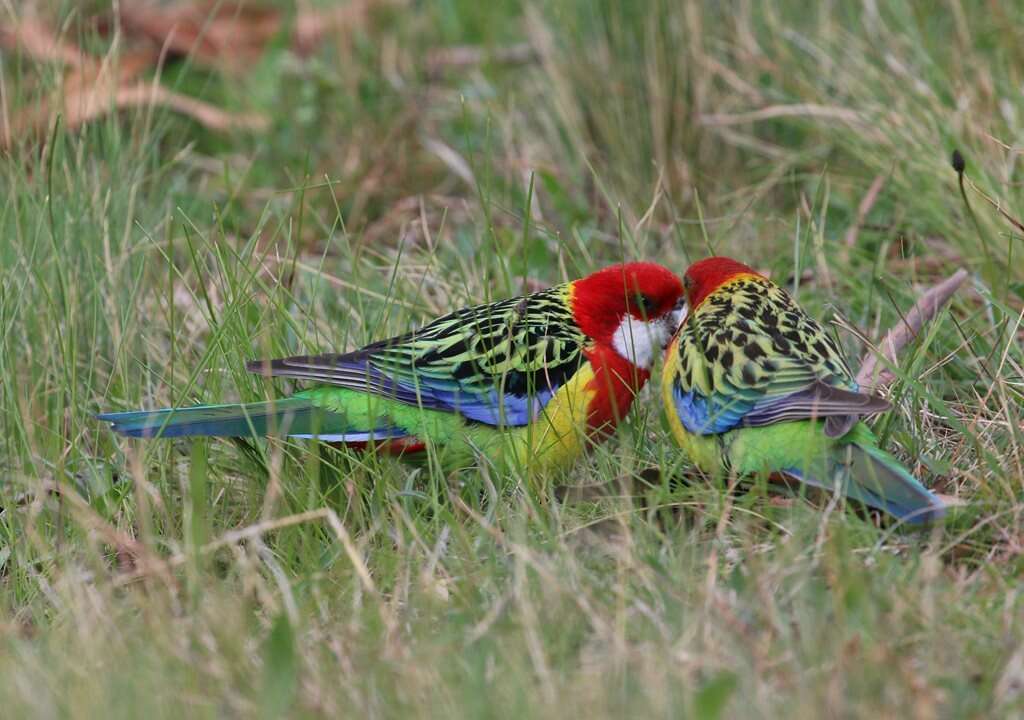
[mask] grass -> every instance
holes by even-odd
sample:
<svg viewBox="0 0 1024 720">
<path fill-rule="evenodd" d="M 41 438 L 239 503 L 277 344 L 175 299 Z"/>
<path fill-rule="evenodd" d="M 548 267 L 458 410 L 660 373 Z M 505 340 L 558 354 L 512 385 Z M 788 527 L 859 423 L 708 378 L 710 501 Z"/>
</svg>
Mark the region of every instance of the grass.
<svg viewBox="0 0 1024 720">
<path fill-rule="evenodd" d="M 180 61 L 163 70 L 162 83 L 236 111 L 266 113 L 272 125 L 264 134 L 217 133 L 163 111 L 118 112 L 73 132 L 58 124 L 44 140 L 21 139 L 0 158 L 0 568 L 0 702 L 10 716 L 565 716 L 1016 717 L 1024 710 L 1024 608 L 1022 604 L 1022 271 L 1020 235 L 970 188 L 977 228 L 964 210 L 948 158 L 954 146 L 967 156 L 969 179 L 1013 215 L 1024 209 L 1018 160 L 1024 117 L 1020 8 L 952 2 L 940 13 L 926 3 L 853 4 L 648 2 L 641 8 L 604 0 L 482 4 L 449 0 L 381 5 L 335 41 L 300 60 L 279 41 L 241 78 Z M 571 278 L 621 258 L 655 258 L 679 270 L 711 250 L 739 257 L 791 283 L 802 304 L 819 317 L 838 315 L 872 339 L 896 322 L 924 287 L 963 265 L 974 281 L 902 357 L 893 410 L 874 425 L 885 443 L 931 486 L 966 502 L 942 528 L 918 534 L 887 527 L 841 507 L 754 487 L 731 493 L 709 481 L 676 488 L 667 478 L 682 469 L 649 393 L 619 435 L 573 470 L 568 494 L 537 495 L 479 470 L 451 476 L 302 443 L 134 442 L 117 439 L 91 417 L 99 410 L 263 398 L 272 389 L 242 369 L 255 356 L 358 346 L 455 307 Z M 10 52 L 0 56 L 2 104 L 11 113 L 47 95 L 59 79 L 57 69 Z M 490 50 L 530 42 L 534 61 L 426 69 L 433 49 L 463 44 Z M 70 38 L 105 52 L 87 10 L 69 3 L 51 8 Z M 863 219 L 857 210 L 873 182 L 882 188 Z M 841 338 L 854 358 L 862 347 L 849 333 Z"/>
</svg>

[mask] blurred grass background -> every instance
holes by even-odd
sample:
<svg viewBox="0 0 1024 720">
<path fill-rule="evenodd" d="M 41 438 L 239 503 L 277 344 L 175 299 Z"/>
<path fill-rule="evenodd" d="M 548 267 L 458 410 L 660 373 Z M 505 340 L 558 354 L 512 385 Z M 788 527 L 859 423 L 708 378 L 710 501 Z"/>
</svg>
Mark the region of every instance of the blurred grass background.
<svg viewBox="0 0 1024 720">
<path fill-rule="evenodd" d="M 1012 717 L 1024 711 L 1022 356 L 1024 285 L 1019 234 L 971 185 L 1013 216 L 1022 211 L 1024 8 L 1016 3 L 699 2 L 352 0 L 345 19 L 314 47 L 296 51 L 289 33 L 307 7 L 275 4 L 283 25 L 237 69 L 177 56 L 142 77 L 232 113 L 266 119 L 265 130 L 217 130 L 160 107 L 115 110 L 77 128 L 51 117 L 38 132 L 20 132 L 15 117 L 69 91 L 65 69 L 9 42 L 0 53 L 0 321 L 0 702 L 11 717 L 431 716 Z M 838 317 L 876 341 L 931 283 L 964 266 L 974 279 L 902 358 L 894 411 L 875 423 L 886 444 L 932 487 L 965 501 L 943 528 L 913 535 L 851 512 L 755 486 L 734 494 L 707 482 L 678 488 L 666 479 L 686 465 L 673 451 L 656 403 L 644 401 L 615 439 L 576 468 L 569 497 L 532 497 L 479 470 L 450 476 L 301 443 L 133 442 L 117 439 L 91 416 L 101 410 L 263 398 L 271 389 L 242 368 L 253 356 L 356 347 L 458 306 L 547 286 L 622 259 L 652 258 L 679 270 L 710 252 L 733 255 L 787 283 L 812 314 Z M 117 66 L 141 44 L 106 3 L 52 2 L 34 9 L 63 39 Z M 967 215 L 948 160 L 954 147 L 964 152 L 977 227 Z M 33 9 L 2 5 L 4 23 Z M 851 358 L 864 352 L 860 340 L 843 334 Z"/>
</svg>

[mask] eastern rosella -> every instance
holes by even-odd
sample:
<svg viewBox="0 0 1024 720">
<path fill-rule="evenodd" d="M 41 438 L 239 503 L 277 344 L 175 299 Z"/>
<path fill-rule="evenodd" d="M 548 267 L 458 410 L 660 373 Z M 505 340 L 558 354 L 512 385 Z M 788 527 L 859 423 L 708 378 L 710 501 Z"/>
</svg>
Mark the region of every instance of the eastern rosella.
<svg viewBox="0 0 1024 720">
<path fill-rule="evenodd" d="M 910 522 L 934 521 L 943 516 L 944 504 L 883 449 L 861 417 L 887 410 L 891 406 L 884 399 L 861 393 L 854 376 L 833 339 L 820 324 L 805 313 L 783 289 L 745 265 L 727 258 L 713 257 L 694 263 L 684 275 L 688 315 L 667 350 L 661 393 L 673 434 L 689 458 L 705 472 L 778 473 L 833 492 L 837 487 L 847 496 Z"/>
<path fill-rule="evenodd" d="M 434 445 L 447 468 L 471 464 L 479 454 L 495 462 L 515 462 L 541 469 L 567 466 L 591 443 L 611 433 L 647 380 L 652 362 L 662 351 L 678 325 L 684 289 L 677 275 L 652 263 L 629 263 L 605 268 L 586 277 L 525 296 L 457 310 L 407 334 L 374 343 L 353 352 L 249 362 L 250 372 L 313 382 L 313 387 L 277 401 L 105 414 L 98 416 L 120 434 L 137 437 L 285 435 L 300 438 L 315 438 L 412 458 Z"/>
</svg>

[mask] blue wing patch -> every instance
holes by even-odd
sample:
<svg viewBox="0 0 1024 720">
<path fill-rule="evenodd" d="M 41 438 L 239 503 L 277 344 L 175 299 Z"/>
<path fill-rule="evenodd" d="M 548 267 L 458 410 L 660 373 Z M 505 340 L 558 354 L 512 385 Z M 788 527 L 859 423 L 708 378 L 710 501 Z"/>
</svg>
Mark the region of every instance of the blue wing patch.
<svg viewBox="0 0 1024 720">
<path fill-rule="evenodd" d="M 329 356 L 299 356 L 274 360 L 267 363 L 254 362 L 247 365 L 251 371 L 269 374 L 331 384 L 361 392 L 368 392 L 426 409 L 458 413 L 469 420 L 490 425 L 521 426 L 527 425 L 536 419 L 568 377 L 545 375 L 545 383 L 528 394 L 519 392 L 502 392 L 492 387 L 482 392 L 480 388 L 468 389 L 457 378 L 432 376 L 424 372 L 411 378 L 411 373 L 402 373 L 374 365 L 372 358 L 343 358 Z"/>
<path fill-rule="evenodd" d="M 684 392 L 676 385 L 674 396 L 676 411 L 684 427 L 688 432 L 699 435 L 717 434 L 726 432 L 738 426 L 751 408 L 751 404 L 734 399 L 723 405 L 707 398 L 695 391 Z"/>
<path fill-rule="evenodd" d="M 556 392 L 558 388 L 539 391 L 531 396 L 520 396 L 509 394 L 501 394 L 495 389 L 484 395 L 456 390 L 436 389 L 421 384 L 420 388 L 421 394 L 425 391 L 429 393 L 432 400 L 445 409 L 458 413 L 471 420 L 491 425 L 524 426 L 530 423 L 538 417 Z"/>
<path fill-rule="evenodd" d="M 462 390 L 452 383 L 443 381 L 436 384 L 429 378 L 421 379 L 417 388 L 410 387 L 401 381 L 393 383 L 401 393 L 418 394 L 422 406 L 459 413 L 468 419 L 490 425 L 523 426 L 529 424 L 538 417 L 556 392 L 558 388 L 539 390 L 531 396 L 521 396 L 492 390 L 486 394 L 473 393 Z"/>
<path fill-rule="evenodd" d="M 330 369 L 330 375 L 310 371 L 305 376 L 311 379 L 320 379 L 354 389 L 372 392 L 409 404 L 425 408 L 459 413 L 467 419 L 491 425 L 524 426 L 536 419 L 558 389 L 558 385 L 538 390 L 529 397 L 491 390 L 484 394 L 464 390 L 456 380 L 426 376 L 418 377 L 416 384 L 390 376 L 383 370 L 364 360 L 360 362 L 339 363 Z"/>
</svg>

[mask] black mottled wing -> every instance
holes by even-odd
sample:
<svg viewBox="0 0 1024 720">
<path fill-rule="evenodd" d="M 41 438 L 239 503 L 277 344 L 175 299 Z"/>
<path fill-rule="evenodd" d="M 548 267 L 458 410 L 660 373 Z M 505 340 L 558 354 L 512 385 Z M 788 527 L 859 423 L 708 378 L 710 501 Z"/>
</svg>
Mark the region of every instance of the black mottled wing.
<svg viewBox="0 0 1024 720">
<path fill-rule="evenodd" d="M 577 371 L 584 360 L 582 352 L 586 339 L 571 313 L 569 285 L 562 285 L 524 297 L 460 309 L 408 334 L 367 346 L 353 353 L 294 357 L 250 364 L 248 369 L 276 376 L 306 379 L 386 396 L 405 403 L 459 412 L 468 418 L 489 424 L 522 425 L 529 423 L 563 383 Z"/>
<path fill-rule="evenodd" d="M 819 323 L 805 313 L 785 291 L 763 278 L 750 276 L 737 279 L 710 295 L 689 318 L 679 333 L 676 398 L 680 417 L 690 432 L 719 433 L 740 426 L 757 426 L 798 419 L 827 418 L 826 432 L 831 435 L 846 433 L 857 417 L 888 409 L 888 402 L 859 393 L 854 376 L 833 339 Z"/>
</svg>

